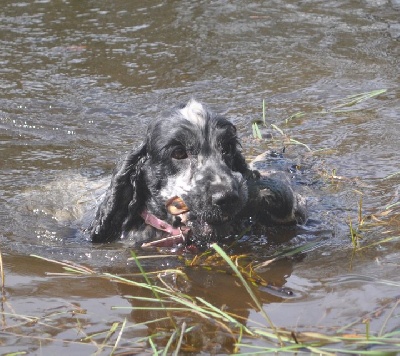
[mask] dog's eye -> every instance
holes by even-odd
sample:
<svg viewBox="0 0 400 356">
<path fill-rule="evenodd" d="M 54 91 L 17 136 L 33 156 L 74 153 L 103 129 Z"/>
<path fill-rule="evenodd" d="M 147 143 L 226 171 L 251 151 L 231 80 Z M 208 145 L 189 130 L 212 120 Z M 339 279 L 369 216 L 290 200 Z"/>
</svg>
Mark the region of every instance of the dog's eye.
<svg viewBox="0 0 400 356">
<path fill-rule="evenodd" d="M 224 144 L 226 145 L 222 145 L 221 149 L 221 153 L 224 155 L 228 155 L 232 153 L 233 151 L 233 145 L 229 144 Z"/>
<path fill-rule="evenodd" d="M 172 151 L 171 156 L 172 158 L 180 160 L 182 159 L 186 159 L 188 156 L 187 152 L 184 147 L 177 147 Z"/>
</svg>

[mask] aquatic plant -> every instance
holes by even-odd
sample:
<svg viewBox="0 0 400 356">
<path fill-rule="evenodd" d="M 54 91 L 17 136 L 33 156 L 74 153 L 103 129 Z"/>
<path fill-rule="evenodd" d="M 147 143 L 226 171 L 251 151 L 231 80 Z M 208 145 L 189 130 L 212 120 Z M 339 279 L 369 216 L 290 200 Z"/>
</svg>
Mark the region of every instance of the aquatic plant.
<svg viewBox="0 0 400 356">
<path fill-rule="evenodd" d="M 291 121 L 307 115 L 311 117 L 316 115 L 339 114 L 347 113 L 362 110 L 355 107 L 357 105 L 365 101 L 385 93 L 388 89 L 381 89 L 373 91 L 351 95 L 330 104 L 330 107 L 328 108 L 306 113 L 301 111 L 293 114 L 282 121 L 286 124 Z M 274 141 L 274 137 L 273 132 L 278 132 L 280 134 L 281 140 L 284 145 L 299 145 L 305 147 L 310 152 L 320 151 L 318 150 L 312 150 L 310 146 L 298 140 L 293 138 L 289 135 L 275 123 L 267 124 L 266 113 L 266 104 L 263 98 L 262 105 L 262 119 L 253 121 L 252 126 L 253 137 L 260 140 L 264 138 L 259 127 L 262 124 L 265 128 L 272 127 L 272 133 L 267 137 Z"/>
<path fill-rule="evenodd" d="M 364 333 L 354 332 L 353 327 L 357 321 L 328 334 L 312 331 L 298 331 L 283 329 L 276 326 L 266 313 L 254 290 L 254 280 L 250 281 L 243 272 L 247 268 L 239 267 L 238 256 L 233 258 L 229 256 L 215 243 L 206 258 L 210 264 L 211 256 L 218 264 L 217 268 L 221 268 L 221 263 L 230 268 L 250 297 L 255 307 L 265 320 L 266 324 L 253 322 L 248 326 L 233 313 L 214 306 L 203 298 L 190 296 L 164 280 L 166 272 L 180 278 L 188 278 L 180 268 L 146 273 L 140 263 L 141 258 L 133 254 L 134 260 L 140 272 L 127 277 L 93 270 L 87 267 L 72 262 L 52 260 L 38 256 L 33 256 L 60 265 L 65 271 L 61 273 L 48 273 L 49 276 L 72 278 L 102 278 L 118 284 L 122 284 L 136 288 L 147 290 L 154 297 L 135 295 L 125 296 L 129 300 L 143 302 L 143 306 L 121 307 L 116 305 L 115 310 L 125 309 L 166 312 L 165 316 L 139 323 L 130 322 L 126 319 L 112 322 L 110 327 L 101 332 L 86 334 L 77 318 L 76 328 L 81 336 L 76 340 L 60 340 L 65 344 L 72 343 L 86 345 L 90 344 L 98 350 L 94 354 L 105 352 L 110 355 L 143 352 L 150 349 L 153 354 L 170 354 L 177 355 L 183 352 L 202 352 L 193 345 L 193 333 L 202 325 L 208 325 L 207 330 L 212 333 L 220 333 L 230 340 L 233 347 L 231 352 L 240 355 L 248 355 L 272 353 L 315 353 L 327 355 L 336 354 L 379 355 L 397 352 L 400 347 L 400 331 L 385 332 L 385 326 L 389 318 L 394 317 L 394 312 L 400 303 L 400 298 L 388 301 L 385 305 L 380 307 L 380 312 L 392 306 L 379 332 L 372 333 L 366 320 Z M 13 314 L 14 320 L 22 319 L 26 323 L 51 323 L 51 315 L 33 318 Z M 124 335 L 144 327 L 150 327 L 152 331 L 148 336 L 124 338 Z M 67 313 L 83 314 L 87 312 L 77 307 L 56 313 Z M 23 337 L 33 337 L 43 341 L 57 341 L 57 338 L 23 335 Z M 165 323 L 163 328 L 156 327 L 158 323 Z M 248 271 L 247 275 L 254 274 L 254 270 Z M 383 283 L 394 283 L 390 281 L 379 281 Z M 256 345 L 251 341 L 258 340 Z M 376 309 L 371 315 L 378 313 Z M 170 328 L 165 327 L 169 322 Z"/>
</svg>

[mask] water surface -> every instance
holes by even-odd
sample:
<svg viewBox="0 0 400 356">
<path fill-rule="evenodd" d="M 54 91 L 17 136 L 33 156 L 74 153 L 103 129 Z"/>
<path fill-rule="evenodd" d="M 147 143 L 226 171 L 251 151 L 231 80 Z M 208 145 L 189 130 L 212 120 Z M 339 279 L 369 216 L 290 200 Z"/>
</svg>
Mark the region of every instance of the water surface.
<svg viewBox="0 0 400 356">
<path fill-rule="evenodd" d="M 96 190 L 109 176 L 118 157 L 141 141 L 147 125 L 157 113 L 194 97 L 227 116 L 237 125 L 246 156 L 250 159 L 271 147 L 281 150 L 286 144 L 284 168 L 296 164 L 301 168 L 294 179 L 299 190 L 309 198 L 310 222 L 294 233 L 276 232 L 282 243 L 272 244 L 268 235 L 254 239 L 231 253 L 247 253 L 257 262 L 268 260 L 273 251 L 320 241 L 311 251 L 296 257 L 283 259 L 263 270 L 262 276 L 276 285 L 293 289 L 294 298 L 273 295 L 270 290 L 260 287 L 259 292 L 265 310 L 277 326 L 296 331 L 314 331 L 330 333 L 349 325 L 355 333 L 365 331 L 365 319 L 369 319 L 371 332 L 378 333 L 384 324 L 385 332 L 399 330 L 398 309 L 385 321 L 399 294 L 398 275 L 400 244 L 395 241 L 380 243 L 383 239 L 399 236 L 399 137 L 400 132 L 399 113 L 400 4 L 397 0 L 271 1 L 106 1 L 40 1 L 30 2 L 3 0 L 0 12 L 0 164 L 1 170 L 0 245 L 5 271 L 5 299 L 2 306 L 3 315 L 2 352 L 27 352 L 31 354 L 88 354 L 97 351 L 104 335 L 95 342 L 82 342 L 83 336 L 109 330 L 113 322 L 127 321 L 129 326 L 155 317 L 150 313 L 110 308 L 133 305 L 125 296 L 139 292 L 102 279 L 90 277 L 72 278 L 45 275 L 62 271 L 59 265 L 34 258 L 31 254 L 83 264 L 97 271 L 138 272 L 126 246 L 117 243 L 107 246 L 93 246 L 77 234 L 82 206 L 96 199 Z M 232 277 L 215 272 L 187 268 L 191 282 L 187 292 L 194 296 L 202 296 L 219 308 L 225 305 L 252 325 L 261 319 L 243 289 L 237 287 Z M 262 118 L 261 100 L 265 100 L 267 121 L 278 125 L 286 135 L 310 146 L 287 145 L 278 132 L 263 127 L 264 140 L 253 139 L 251 122 Z M 155 331 L 144 327 L 128 329 L 122 336 L 120 351 L 141 352 L 150 347 L 139 339 Z M 354 253 L 349 236 L 349 221 L 356 225 L 362 196 L 362 216 L 372 216 L 362 234 L 362 245 L 377 244 Z M 232 346 L 199 324 L 205 334 L 193 352 L 232 352 Z M 386 93 L 352 107 L 345 107 L 346 112 L 317 114 L 334 107 L 348 96 L 387 88 Z M 183 263 L 176 256 L 145 260 L 144 267 L 149 270 L 180 267 Z M 286 123 L 285 119 L 300 111 L 305 114 Z M 139 256 L 147 253 L 137 249 Z"/>
</svg>

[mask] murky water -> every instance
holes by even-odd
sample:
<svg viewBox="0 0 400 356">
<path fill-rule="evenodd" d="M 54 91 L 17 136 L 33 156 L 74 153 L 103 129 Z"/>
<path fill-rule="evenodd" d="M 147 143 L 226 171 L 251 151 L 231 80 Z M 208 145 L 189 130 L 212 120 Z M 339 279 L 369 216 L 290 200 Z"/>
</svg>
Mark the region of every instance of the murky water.
<svg viewBox="0 0 400 356">
<path fill-rule="evenodd" d="M 262 117 L 261 103 L 265 99 L 267 120 L 281 128 L 287 136 L 306 144 L 313 152 L 300 145 L 287 146 L 284 165 L 297 164 L 302 168 L 296 178 L 299 190 L 310 198 L 310 222 L 294 233 L 280 232 L 281 244 L 270 244 L 267 235 L 245 243 L 233 253 L 249 253 L 253 260 L 264 262 L 278 248 L 285 249 L 319 241 L 315 248 L 295 258 L 285 258 L 267 267 L 260 273 L 267 280 L 294 290 L 294 298 L 285 298 L 264 287 L 258 289 L 266 311 L 276 326 L 296 331 L 315 331 L 327 333 L 349 326 L 353 332 L 365 331 L 365 320 L 369 319 L 371 332 L 399 330 L 398 308 L 387 318 L 398 294 L 400 243 L 395 241 L 377 243 L 400 235 L 399 200 L 400 188 L 399 125 L 400 91 L 400 2 L 396 0 L 274 1 L 106 1 L 41 0 L 30 2 L 3 0 L 0 12 L 0 166 L 1 170 L 0 245 L 5 271 L 5 296 L 2 307 L 1 352 L 27 352 L 31 354 L 88 354 L 99 349 L 106 334 L 85 343 L 85 335 L 108 331 L 114 322 L 121 322 L 127 317 L 127 326 L 154 319 L 156 313 L 110 308 L 136 305 L 124 296 L 139 292 L 95 277 L 72 278 L 45 275 L 61 271 L 61 266 L 35 258 L 31 254 L 83 264 L 97 271 L 138 272 L 123 245 L 93 246 L 79 236 L 78 219 L 85 204 L 96 198 L 96 190 L 111 172 L 118 157 L 140 141 L 147 124 L 157 112 L 194 97 L 227 115 L 238 127 L 245 152 L 249 159 L 271 147 L 282 148 L 284 144 L 278 131 L 262 129 L 265 140 L 253 140 L 251 122 Z M 224 305 L 251 325 L 261 319 L 244 290 L 238 287 L 229 275 L 188 267 L 190 282 L 187 293 L 205 298 L 219 308 Z M 141 352 L 150 348 L 139 339 L 154 331 L 144 326 L 125 330 L 121 337 L 119 351 Z M 232 351 L 232 346 L 200 323 L 199 330 L 208 331 L 192 349 L 224 353 Z M 361 195 L 364 226 L 362 245 L 377 244 L 354 253 L 349 236 L 349 219 L 356 228 Z M 334 108 L 347 96 L 387 88 L 385 93 L 339 112 L 317 113 Z M 178 257 L 161 257 L 142 262 L 148 270 L 182 267 Z M 301 111 L 304 115 L 284 123 L 287 117 Z M 102 352 L 107 355 L 112 349 L 105 347 Z M 244 339 L 244 343 L 263 343 Z"/>
</svg>

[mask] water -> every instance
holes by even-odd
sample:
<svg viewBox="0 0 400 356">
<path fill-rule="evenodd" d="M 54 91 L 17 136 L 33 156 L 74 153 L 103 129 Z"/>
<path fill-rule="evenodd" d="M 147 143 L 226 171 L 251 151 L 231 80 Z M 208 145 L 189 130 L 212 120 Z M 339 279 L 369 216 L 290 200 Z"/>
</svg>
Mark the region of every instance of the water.
<svg viewBox="0 0 400 356">
<path fill-rule="evenodd" d="M 399 107 L 400 9 L 398 1 L 266 1 L 262 2 L 190 1 L 139 2 L 135 1 L 42 1 L 29 2 L 4 0 L 1 7 L 0 96 L 0 165 L 1 169 L 0 242 L 6 279 L 1 342 L 3 352 L 88 354 L 99 349 L 94 343 L 79 341 L 86 335 L 109 330 L 114 321 L 141 322 L 155 317 L 150 313 L 110 308 L 132 304 L 123 296 L 139 292 L 102 279 L 90 277 L 72 278 L 47 276 L 45 272 L 61 272 L 60 266 L 30 256 L 31 254 L 83 264 L 97 271 L 128 272 L 137 271 L 132 261 L 127 262 L 129 252 L 124 245 L 93 246 L 76 234 L 82 210 L 97 197 L 96 192 L 111 172 L 118 157 L 140 142 L 148 122 L 160 111 L 194 97 L 229 117 L 237 125 L 246 157 L 252 158 L 271 147 L 271 140 L 255 141 L 252 137 L 251 121 L 262 119 L 261 102 L 265 99 L 267 120 L 278 125 L 290 137 L 308 145 L 315 152 L 311 154 L 304 146 L 287 146 L 285 165 L 299 164 L 302 170 L 297 176 L 298 189 L 310 198 L 310 221 L 308 225 L 294 233 L 276 232 L 283 244 L 270 244 L 267 236 L 245 243 L 236 252 L 250 253 L 256 261 L 263 262 L 278 248 L 284 249 L 318 241 L 323 242 L 299 257 L 283 259 L 265 268 L 261 273 L 268 281 L 295 290 L 295 297 L 286 299 L 261 286 L 259 292 L 265 310 L 277 326 L 299 331 L 331 332 L 351 324 L 354 331 L 365 331 L 364 317 L 382 307 L 382 313 L 370 314 L 371 332 L 378 332 L 399 294 L 398 279 L 399 242 L 381 243 L 354 253 L 349 236 L 349 219 L 356 225 L 361 193 L 363 217 L 370 217 L 368 229 L 362 232 L 364 246 L 399 235 L 399 205 L 387 211 L 387 206 L 399 203 L 400 175 L 391 176 L 399 171 Z M 249 306 L 249 297 L 243 289 L 234 288 L 235 283 L 229 275 L 189 268 L 190 285 L 180 286 L 193 296 L 202 296 L 218 307 L 224 305 L 247 320 L 250 325 L 262 317 Z M 346 96 L 387 88 L 386 93 L 350 108 L 359 111 L 319 114 L 320 110 L 331 109 Z M 210 331 L 194 351 L 230 352 L 233 346 Z M 143 327 L 123 334 L 120 347 L 137 347 L 139 353 L 149 346 L 131 343 L 154 330 Z M 177 268 L 183 264 L 175 256 L 143 261 L 147 269 Z M 398 313 L 397 309 L 385 325 L 385 331 L 399 330 Z M 283 146 L 279 132 L 262 129 L 265 138 L 273 133 L 275 149 Z M 286 118 L 300 111 L 306 114 L 285 123 Z M 341 179 L 331 179 L 333 173 Z"/>
</svg>

